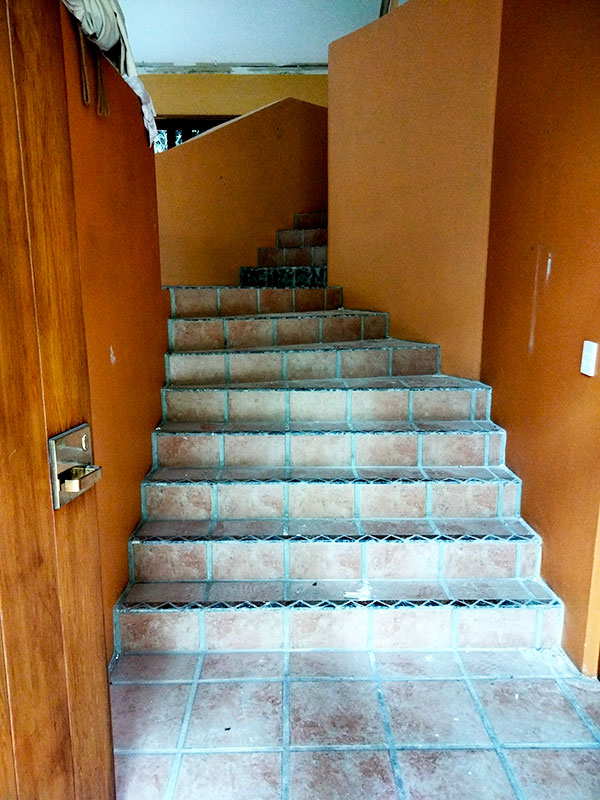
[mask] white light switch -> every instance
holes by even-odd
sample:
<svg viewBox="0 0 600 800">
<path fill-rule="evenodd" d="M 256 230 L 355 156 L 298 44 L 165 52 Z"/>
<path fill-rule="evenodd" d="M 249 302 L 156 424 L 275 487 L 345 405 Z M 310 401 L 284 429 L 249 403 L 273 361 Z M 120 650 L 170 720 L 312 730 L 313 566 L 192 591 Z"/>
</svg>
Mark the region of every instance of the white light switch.
<svg viewBox="0 0 600 800">
<path fill-rule="evenodd" d="M 583 374 L 592 377 L 594 377 L 596 373 L 597 357 L 598 351 L 598 344 L 599 343 L 587 340 L 583 344 L 580 371 Z"/>
</svg>

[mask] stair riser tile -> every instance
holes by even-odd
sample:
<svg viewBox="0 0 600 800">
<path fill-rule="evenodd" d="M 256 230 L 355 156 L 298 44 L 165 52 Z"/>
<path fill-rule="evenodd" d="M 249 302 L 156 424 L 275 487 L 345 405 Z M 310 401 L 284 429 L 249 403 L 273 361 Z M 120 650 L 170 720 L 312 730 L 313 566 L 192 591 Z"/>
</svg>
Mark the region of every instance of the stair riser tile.
<svg viewBox="0 0 600 800">
<path fill-rule="evenodd" d="M 218 350 L 226 348 L 237 348 L 268 347 L 276 345 L 304 344 L 343 341 L 352 341 L 368 338 L 385 338 L 387 328 L 387 314 L 375 315 L 346 315 L 326 318 L 308 317 L 273 319 L 211 319 L 193 320 L 177 319 L 169 321 L 170 349 L 178 351 Z"/>
<path fill-rule="evenodd" d="M 328 239 L 328 232 L 326 228 L 311 229 L 281 230 L 277 232 L 276 239 L 276 244 L 277 248 L 310 247 L 327 245 Z"/>
<path fill-rule="evenodd" d="M 175 318 L 207 317 L 212 316 L 250 315 L 260 313 L 306 312 L 341 308 L 342 303 L 342 291 L 340 287 L 332 287 L 309 289 L 265 289 L 226 287 L 171 287 L 171 315 Z"/>
<path fill-rule="evenodd" d="M 364 421 L 448 421 L 486 419 L 477 413 L 485 404 L 479 401 L 481 396 L 487 402 L 488 390 L 465 391 L 461 390 L 423 390 L 412 392 L 408 390 L 276 390 L 215 390 L 207 389 L 202 391 L 165 389 L 164 393 L 165 419 L 170 421 L 189 422 L 244 422 L 261 420 L 273 422 Z M 498 445 L 490 446 L 490 463 L 502 463 L 504 459 L 504 440 Z M 445 404 L 430 395 L 444 395 Z M 442 413 L 442 417 L 432 417 L 433 412 Z"/>
<path fill-rule="evenodd" d="M 429 482 L 378 484 L 356 483 L 313 483 L 293 482 L 288 484 L 275 481 L 254 483 L 217 483 L 213 484 L 193 483 L 143 483 L 142 489 L 146 519 L 172 519 L 199 520 L 212 518 L 235 519 L 254 519 L 287 517 L 320 518 L 361 518 L 365 519 L 394 518 L 423 518 L 429 515 L 439 518 L 491 518 L 502 516 L 511 518 L 518 515 L 520 493 L 518 483 L 491 482 L 487 483 L 470 482 L 452 483 Z"/>
<path fill-rule="evenodd" d="M 199 385 L 211 383 L 232 383 L 286 380 L 376 377 L 434 374 L 438 371 L 439 351 L 437 347 L 396 347 L 383 345 L 378 348 L 344 350 L 340 351 L 330 350 L 284 351 L 231 353 L 170 353 L 166 355 L 167 383 L 171 385 Z"/>
<path fill-rule="evenodd" d="M 454 647 L 495 648 L 502 649 L 543 647 L 548 648 L 559 647 L 562 630 L 562 607 L 481 608 L 442 606 L 422 606 L 391 609 L 381 608 L 293 609 L 216 609 L 181 611 L 140 612 L 120 611 L 118 617 L 121 652 L 169 652 L 268 650 L 320 648 L 350 650 L 369 648 L 385 650 L 447 650 Z"/>
<path fill-rule="evenodd" d="M 490 457 L 498 454 L 497 439 L 502 435 L 493 433 L 446 434 L 428 433 L 322 433 L 317 434 L 283 433 L 203 433 L 155 434 L 157 459 L 155 466 L 179 467 L 322 466 L 494 466 L 500 463 Z"/>
<path fill-rule="evenodd" d="M 294 214 L 294 229 L 300 229 L 304 230 L 309 229 L 317 229 L 327 227 L 328 216 L 326 211 L 320 211 L 318 212 L 304 212 Z"/>
<path fill-rule="evenodd" d="M 328 579 L 361 579 L 370 580 L 395 579 L 417 580 L 466 578 L 477 579 L 539 577 L 539 567 L 537 557 L 529 570 L 523 570 L 524 553 L 529 546 L 538 555 L 542 545 L 538 542 L 502 541 L 389 541 L 379 540 L 366 542 L 272 541 L 225 541 L 203 542 L 141 542 L 132 544 L 132 577 L 137 581 L 239 580 Z"/>
</svg>

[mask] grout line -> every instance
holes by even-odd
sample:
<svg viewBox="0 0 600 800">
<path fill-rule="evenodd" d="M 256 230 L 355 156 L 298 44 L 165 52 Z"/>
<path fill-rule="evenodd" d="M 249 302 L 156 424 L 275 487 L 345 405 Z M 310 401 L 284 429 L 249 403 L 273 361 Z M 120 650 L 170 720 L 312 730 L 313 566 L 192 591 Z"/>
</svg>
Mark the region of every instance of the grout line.
<svg viewBox="0 0 600 800">
<path fill-rule="evenodd" d="M 291 735 L 290 712 L 290 684 L 289 680 L 290 676 L 289 657 L 289 621 L 288 621 L 286 642 L 287 640 L 287 646 L 283 656 L 284 663 L 283 668 L 282 697 L 282 742 L 281 765 L 281 796 L 282 800 L 289 800 L 290 794 L 290 755 Z"/>
<path fill-rule="evenodd" d="M 223 409 L 224 423 L 227 424 L 229 423 L 229 419 L 230 411 L 229 407 L 230 401 L 230 393 L 228 389 L 222 390 L 221 391 L 223 395 Z"/>
<path fill-rule="evenodd" d="M 595 740 L 600 743 L 600 728 L 588 714 L 571 691 L 568 684 L 563 676 L 558 673 L 552 663 L 548 660 L 549 667 L 553 677 L 562 693 L 570 703 L 586 726 L 588 730 Z"/>
<path fill-rule="evenodd" d="M 230 370 L 230 355 L 229 353 L 225 353 L 225 382 L 227 383 L 231 383 Z"/>
<path fill-rule="evenodd" d="M 470 417 L 471 421 L 476 421 L 476 391 L 471 389 L 470 394 Z"/>
<path fill-rule="evenodd" d="M 273 346 L 277 346 L 278 344 L 278 323 L 277 318 L 273 318 L 272 323 L 272 342 Z"/>
<path fill-rule="evenodd" d="M 367 542 L 360 542 L 361 554 L 361 579 L 363 582 L 367 582 L 369 577 L 368 574 L 368 555 Z"/>
<path fill-rule="evenodd" d="M 200 676 L 204 659 L 204 655 L 200 654 L 194 672 L 193 681 L 189 690 L 187 702 L 176 746 L 176 753 L 171 768 L 167 785 L 165 792 L 165 800 L 176 800 L 174 792 L 178 781 L 181 765 L 183 753 L 182 752 L 189 727 L 190 720 L 192 713 L 198 685 L 198 681 Z"/>
<path fill-rule="evenodd" d="M 204 653 L 206 650 L 206 612 L 202 609 L 198 609 L 198 620 L 199 640 L 199 644 L 200 648 Z"/>
<path fill-rule="evenodd" d="M 498 480 L 497 484 L 497 504 L 496 517 L 504 518 L 504 483 L 499 481 Z"/>
<path fill-rule="evenodd" d="M 207 581 L 213 581 L 213 546 L 214 542 L 209 541 L 205 543 L 206 551 L 206 565 Z"/>
<path fill-rule="evenodd" d="M 382 688 L 381 681 L 374 652 L 371 650 L 369 654 L 371 662 L 372 673 L 376 688 L 378 702 L 389 754 L 392 770 L 396 785 L 396 790 L 399 800 L 407 800 L 400 764 L 398 759 L 388 711 Z"/>
<path fill-rule="evenodd" d="M 393 352 L 392 348 L 387 348 L 388 352 L 388 362 L 387 373 L 388 377 L 394 376 L 393 375 Z"/>
<path fill-rule="evenodd" d="M 283 541 L 283 568 L 284 578 L 283 578 L 286 583 L 286 593 L 289 589 L 290 571 L 290 541 Z"/>
<path fill-rule="evenodd" d="M 341 374 L 341 351 L 342 350 L 338 349 L 335 351 L 336 359 L 336 372 L 335 377 L 339 379 L 341 379 L 342 375 Z"/>
<path fill-rule="evenodd" d="M 215 520 L 218 519 L 218 505 L 219 507 L 218 498 L 218 482 L 215 481 L 212 486 L 211 497 L 212 504 L 211 515 L 211 519 Z"/>
<path fill-rule="evenodd" d="M 224 349 L 229 348 L 229 322 L 227 318 L 222 318 L 221 322 L 222 328 L 223 345 Z"/>
<path fill-rule="evenodd" d="M 220 287 L 216 287 L 216 298 L 217 312 L 217 316 L 222 316 L 221 311 L 221 291 Z"/>
<path fill-rule="evenodd" d="M 503 767 L 508 780 L 517 800 L 527 800 L 522 791 L 512 768 L 504 752 L 491 722 L 488 717 L 483 705 L 477 694 L 471 679 L 461 658 L 458 657 L 459 664 L 466 687 L 476 707 L 483 725 L 493 745 L 497 755 Z"/>
<path fill-rule="evenodd" d="M 170 301 L 170 305 L 171 317 L 176 317 L 177 312 L 176 307 L 175 289 L 169 287 Z"/>
</svg>

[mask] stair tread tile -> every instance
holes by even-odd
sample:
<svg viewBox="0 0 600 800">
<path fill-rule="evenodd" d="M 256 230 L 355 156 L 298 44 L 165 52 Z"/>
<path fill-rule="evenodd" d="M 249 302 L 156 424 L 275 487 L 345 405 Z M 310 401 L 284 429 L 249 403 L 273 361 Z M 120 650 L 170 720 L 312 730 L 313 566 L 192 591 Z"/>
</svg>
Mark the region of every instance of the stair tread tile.
<svg viewBox="0 0 600 800">
<path fill-rule="evenodd" d="M 191 323 L 223 321 L 243 321 L 279 319 L 325 318 L 350 317 L 358 315 L 368 317 L 387 316 L 388 312 L 375 311 L 366 309 L 342 308 L 338 309 L 320 309 L 311 311 L 285 312 L 276 312 L 241 315 L 223 315 L 218 317 L 212 316 L 182 317 L 171 317 L 171 323 Z"/>
<path fill-rule="evenodd" d="M 247 603 L 272 604 L 292 604 L 299 601 L 310 603 L 328 602 L 360 605 L 371 602 L 384 604 L 434 602 L 445 604 L 488 602 L 492 604 L 511 602 L 524 605 L 555 604 L 559 600 L 542 579 L 495 578 L 475 580 L 396 580 L 392 579 L 363 581 L 359 580 L 310 580 L 202 581 L 133 583 L 121 603 L 121 608 L 141 604 L 161 604 L 210 606 L 211 604 L 236 605 Z"/>
<path fill-rule="evenodd" d="M 318 342 L 314 343 L 243 348 L 233 348 L 209 350 L 187 351 L 171 351 L 168 355 L 187 358 L 200 355 L 216 356 L 225 354 L 240 353 L 246 354 L 253 353 L 278 353 L 283 351 L 298 352 L 352 350 L 372 350 L 393 348 L 398 349 L 406 348 L 424 350 L 439 349 L 438 345 L 393 338 L 386 338 L 382 339 L 367 339 L 337 342 Z"/>
<path fill-rule="evenodd" d="M 225 389 L 238 392 L 243 391 L 293 390 L 301 391 L 343 389 L 360 390 L 384 390 L 389 389 L 423 391 L 428 390 L 490 390 L 489 386 L 478 381 L 439 374 L 418 376 L 394 376 L 351 378 L 306 379 L 273 381 L 241 382 L 234 384 L 224 383 L 189 385 L 168 387 L 167 390 L 176 392 L 189 391 L 207 392 L 216 389 Z"/>
<path fill-rule="evenodd" d="M 423 422 L 393 421 L 357 421 L 352 423 L 336 421 L 300 422 L 272 422 L 262 421 L 218 423 L 206 422 L 163 422 L 156 430 L 156 434 L 211 434 L 215 433 L 240 434 L 283 434 L 287 432 L 294 434 L 339 433 L 367 433 L 371 434 L 382 433 L 411 433 L 454 434 L 466 435 L 487 432 L 500 432 L 504 430 L 493 423 L 482 425 L 480 421 L 470 420 Z"/>
<path fill-rule="evenodd" d="M 518 477 L 507 468 L 481 467 L 461 467 L 429 468 L 403 467 L 359 467 L 355 469 L 351 467 L 278 467 L 193 468 L 159 467 L 150 471 L 144 480 L 146 483 L 245 482 L 257 483 L 263 481 L 292 482 L 296 481 L 307 482 L 315 481 L 324 482 L 377 482 L 381 483 L 400 482 L 445 482 L 452 483 L 475 482 L 481 483 L 500 482 L 519 482 Z"/>
<path fill-rule="evenodd" d="M 162 521 L 149 520 L 141 523 L 132 536 L 132 542 L 153 541 L 205 541 L 218 539 L 235 540 L 289 539 L 320 540 L 384 539 L 391 541 L 442 539 L 446 541 L 479 540 L 499 541 L 510 540 L 540 542 L 540 536 L 521 520 L 485 519 L 446 519 L 411 520 L 400 519 L 374 520 L 294 518 L 288 520 L 280 519 L 185 521 L 178 520 Z"/>
</svg>

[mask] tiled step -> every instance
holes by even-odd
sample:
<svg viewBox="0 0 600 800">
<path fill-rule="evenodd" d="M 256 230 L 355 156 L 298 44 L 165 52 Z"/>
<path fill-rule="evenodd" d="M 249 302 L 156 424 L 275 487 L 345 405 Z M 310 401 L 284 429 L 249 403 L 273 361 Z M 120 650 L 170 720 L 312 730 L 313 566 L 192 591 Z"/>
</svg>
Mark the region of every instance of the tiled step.
<svg viewBox="0 0 600 800">
<path fill-rule="evenodd" d="M 311 229 L 326 228 L 328 224 L 328 216 L 327 211 L 316 211 L 318 212 L 298 213 L 294 215 L 294 229 Z"/>
<path fill-rule="evenodd" d="M 491 389 L 481 382 L 440 375 L 431 376 L 309 381 L 296 381 L 244 384 L 232 386 L 166 387 L 163 391 L 164 420 L 183 422 L 230 422 L 254 424 L 258 421 L 276 423 L 337 421 L 352 424 L 365 420 L 394 421 L 479 420 L 489 419 Z"/>
<path fill-rule="evenodd" d="M 429 468 L 394 467 L 324 468 L 166 468 L 152 470 L 142 483 L 144 519 L 239 519 L 311 517 L 357 519 L 384 518 L 511 518 L 519 515 L 521 481 L 505 467 L 463 467 Z"/>
<path fill-rule="evenodd" d="M 360 581 L 226 581 L 134 584 L 117 605 L 117 652 L 265 650 L 318 648 L 341 649 L 447 649 L 453 647 L 554 647 L 559 645 L 563 611 L 560 602 L 544 583 L 538 580 L 498 579 L 494 581 L 371 581 L 366 585 Z"/>
<path fill-rule="evenodd" d="M 294 265 L 267 267 L 262 266 L 254 267 L 241 267 L 239 273 L 239 287 L 269 288 L 273 289 L 298 288 L 325 288 L 327 284 L 327 266 L 323 265 Z M 291 258 L 289 255 L 285 257 L 290 262 Z M 320 250 L 324 248 L 312 248 L 312 250 Z M 320 260 L 313 256 L 315 261 Z M 285 253 L 291 253 L 288 249 Z"/>
<path fill-rule="evenodd" d="M 319 246 L 296 246 L 290 247 L 258 248 L 258 267 L 277 267 L 326 266 L 327 262 L 327 245 L 321 245 Z"/>
<path fill-rule="evenodd" d="M 382 580 L 386 579 L 433 580 L 539 578 L 541 538 L 521 520 L 396 520 L 374 521 L 306 519 L 290 520 L 147 522 L 140 525 L 130 541 L 132 578 L 138 582 L 224 580 L 305 580 L 342 579 Z"/>
<path fill-rule="evenodd" d="M 439 373 L 439 346 L 388 338 L 347 342 L 297 345 L 236 350 L 171 353 L 166 354 L 167 385 L 177 385 L 225 383 L 331 378 L 384 377 L 403 375 L 418 375 Z"/>
<path fill-rule="evenodd" d="M 258 347 L 282 345 L 377 339 L 386 337 L 388 328 L 388 315 L 384 313 L 354 310 L 335 310 L 304 313 L 267 314 L 250 316 L 208 317 L 196 319 L 189 318 L 169 320 L 169 342 L 171 350 L 180 351 Z"/>
<path fill-rule="evenodd" d="M 311 228 L 306 229 L 278 230 L 276 236 L 276 248 L 284 248 L 326 246 L 328 242 L 328 228 Z"/>
<path fill-rule="evenodd" d="M 505 433 L 491 422 L 473 422 L 454 423 L 416 423 L 380 422 L 361 426 L 333 422 L 319 426 L 305 423 L 249 425 L 225 424 L 164 423 L 154 434 L 156 459 L 155 466 L 176 467 L 294 467 L 317 466 L 331 467 L 384 466 L 498 466 L 504 463 Z"/>
<path fill-rule="evenodd" d="M 263 289 L 243 288 L 228 286 L 198 287 L 169 286 L 172 317 L 238 316 L 273 313 L 302 312 L 336 309 L 342 307 L 342 288 L 333 286 L 322 288 L 275 288 Z"/>
</svg>

